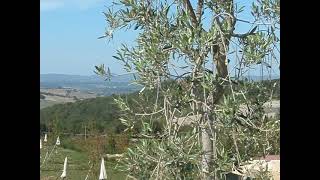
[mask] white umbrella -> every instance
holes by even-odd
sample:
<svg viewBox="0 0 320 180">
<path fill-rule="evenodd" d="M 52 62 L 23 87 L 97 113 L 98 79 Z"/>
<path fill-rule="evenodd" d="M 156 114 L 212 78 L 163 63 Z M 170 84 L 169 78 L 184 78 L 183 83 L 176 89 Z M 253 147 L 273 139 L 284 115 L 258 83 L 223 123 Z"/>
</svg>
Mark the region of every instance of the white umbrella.
<svg viewBox="0 0 320 180">
<path fill-rule="evenodd" d="M 66 158 L 65 156 L 64 165 L 63 171 L 60 177 L 63 178 L 67 177 L 66 176 L 67 160 L 67 156 Z"/>
<path fill-rule="evenodd" d="M 104 162 L 104 158 L 102 158 L 100 170 L 99 180 L 106 180 L 107 178 L 107 176 Z"/>
<path fill-rule="evenodd" d="M 56 145 L 60 145 L 60 140 L 58 135 L 56 142 Z"/>
<path fill-rule="evenodd" d="M 40 137 L 40 149 L 42 149 L 42 142 Z"/>
<path fill-rule="evenodd" d="M 45 142 L 47 142 L 47 134 L 45 134 L 44 141 Z"/>
</svg>

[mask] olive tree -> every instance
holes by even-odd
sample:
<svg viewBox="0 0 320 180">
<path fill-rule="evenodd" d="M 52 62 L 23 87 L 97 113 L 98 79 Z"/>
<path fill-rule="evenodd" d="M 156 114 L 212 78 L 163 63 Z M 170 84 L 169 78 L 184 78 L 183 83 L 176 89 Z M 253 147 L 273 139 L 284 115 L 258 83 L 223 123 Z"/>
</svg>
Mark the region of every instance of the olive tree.
<svg viewBox="0 0 320 180">
<path fill-rule="evenodd" d="M 138 123 L 142 124 L 141 134 L 144 138 L 138 142 L 135 147 L 129 149 L 122 161 L 122 168 L 128 173 L 128 177 L 143 179 L 221 179 L 224 173 L 228 172 L 237 167 L 244 161 L 250 158 L 271 153 L 279 153 L 279 120 L 265 116 L 263 104 L 271 99 L 273 90 L 258 83 L 244 80 L 248 69 L 264 65 L 268 70 L 276 67 L 267 63 L 270 58 L 278 64 L 280 20 L 280 0 L 255 0 L 248 6 L 241 6 L 246 1 L 224 0 L 200 0 L 196 1 L 182 0 L 120 0 L 113 3 L 104 13 L 107 23 L 106 33 L 103 37 L 113 38 L 116 30 L 139 31 L 135 44 L 129 46 L 124 44 L 113 57 L 123 63 L 125 69 L 137 77 L 135 82 L 143 86 L 139 98 L 143 100 L 145 91 L 154 92 L 155 99 L 152 106 L 142 107 L 138 110 L 132 106 L 142 106 L 139 102 L 129 104 L 123 99 L 115 99 L 123 113 L 121 120 L 129 129 L 133 129 Z M 164 122 L 164 130 L 157 134 L 152 133 L 152 123 L 157 120 Z M 110 78 L 110 68 L 107 72 L 102 65 L 96 67 L 96 73 Z M 240 33 L 238 29 L 242 25 L 248 27 L 246 32 Z M 249 14 L 251 19 L 245 19 Z"/>
</svg>

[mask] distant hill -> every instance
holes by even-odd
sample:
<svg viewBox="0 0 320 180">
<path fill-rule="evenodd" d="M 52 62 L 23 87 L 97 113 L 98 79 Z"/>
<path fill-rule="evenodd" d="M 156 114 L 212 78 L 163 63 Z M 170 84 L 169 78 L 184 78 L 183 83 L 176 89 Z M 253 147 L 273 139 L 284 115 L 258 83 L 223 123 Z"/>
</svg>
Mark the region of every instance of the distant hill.
<svg viewBox="0 0 320 180">
<path fill-rule="evenodd" d="M 104 81 L 102 77 L 95 75 L 86 76 L 82 75 L 75 75 L 57 74 L 40 74 L 40 83 L 56 82 L 65 83 L 106 83 L 106 81 Z M 127 75 L 123 75 L 117 76 L 118 75 L 113 76 L 110 80 L 110 82 L 123 82 L 128 83 L 134 80 L 134 76 L 131 74 L 125 74 Z M 253 75 L 249 76 L 244 77 L 250 79 L 255 80 L 262 80 L 262 76 L 258 76 Z M 281 77 L 278 75 L 273 75 L 272 74 L 271 79 L 278 79 Z M 264 80 L 269 79 L 271 78 L 267 75 L 263 77 Z"/>
<path fill-rule="evenodd" d="M 142 88 L 136 85 L 130 84 L 134 79 L 133 75 L 129 75 L 115 76 L 111 78 L 111 81 L 106 81 L 102 78 L 96 75 L 87 76 L 79 75 L 52 74 L 40 74 L 40 85 L 42 89 L 50 88 L 53 89 L 57 88 L 61 89 L 62 88 L 69 88 L 76 89 L 82 92 L 94 93 L 100 95 L 107 96 L 113 94 L 119 94 L 128 93 L 140 90 Z"/>
<path fill-rule="evenodd" d="M 45 129 L 49 128 L 51 122 L 55 120 L 59 120 L 62 124 L 62 130 L 68 132 L 79 133 L 83 131 L 82 125 L 89 122 L 91 120 L 95 120 L 98 124 L 100 130 L 102 131 L 106 129 L 114 131 L 121 124 L 118 120 L 119 111 L 117 107 L 114 103 L 112 97 L 99 97 L 92 99 L 88 99 L 81 101 L 77 101 L 73 103 L 66 103 L 54 105 L 41 109 L 40 114 L 40 123 L 41 127 Z"/>
<path fill-rule="evenodd" d="M 42 99 L 40 99 L 40 109 L 46 108 L 47 107 L 52 106 L 56 104 L 60 104 L 61 102 L 54 101 Z"/>
<path fill-rule="evenodd" d="M 83 82 L 92 83 L 101 83 L 105 82 L 102 78 L 96 75 L 85 76 L 83 75 L 75 75 L 57 74 L 40 74 L 40 82 L 63 82 L 67 83 L 72 82 L 85 83 Z M 129 82 L 133 80 L 135 80 L 134 79 L 133 75 L 122 75 L 120 76 L 115 76 L 111 78 L 111 82 Z"/>
<path fill-rule="evenodd" d="M 65 103 L 70 102 L 74 102 L 78 100 L 82 100 L 86 99 L 93 98 L 97 97 L 97 94 L 90 92 L 82 92 L 76 89 L 64 88 L 40 88 L 40 109 L 44 108 L 45 107 L 51 106 L 55 104 Z"/>
</svg>

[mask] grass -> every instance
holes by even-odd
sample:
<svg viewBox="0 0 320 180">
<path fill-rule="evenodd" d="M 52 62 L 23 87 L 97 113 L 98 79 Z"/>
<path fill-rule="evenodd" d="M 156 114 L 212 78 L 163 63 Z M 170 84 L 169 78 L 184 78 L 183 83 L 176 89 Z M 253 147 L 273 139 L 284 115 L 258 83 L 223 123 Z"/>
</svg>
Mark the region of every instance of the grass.
<svg viewBox="0 0 320 180">
<path fill-rule="evenodd" d="M 84 152 L 79 152 L 72 150 L 59 147 L 58 146 L 57 150 L 52 151 L 50 158 L 46 161 L 40 169 L 40 179 L 43 180 L 60 179 L 60 175 L 62 174 L 64 160 L 66 156 L 68 157 L 67 174 L 67 178 L 65 179 L 72 180 L 84 180 L 90 168 L 88 164 L 89 160 L 87 156 Z M 115 162 L 112 162 L 105 159 L 105 164 L 108 177 L 108 180 L 120 180 L 125 179 L 125 174 L 114 169 L 116 165 Z M 48 146 L 44 145 L 41 151 L 40 163 L 41 165 L 47 152 L 51 152 L 53 146 Z M 96 172 L 95 176 L 91 173 L 88 180 L 94 180 L 98 179 L 100 168 L 100 162 L 91 170 Z"/>
</svg>

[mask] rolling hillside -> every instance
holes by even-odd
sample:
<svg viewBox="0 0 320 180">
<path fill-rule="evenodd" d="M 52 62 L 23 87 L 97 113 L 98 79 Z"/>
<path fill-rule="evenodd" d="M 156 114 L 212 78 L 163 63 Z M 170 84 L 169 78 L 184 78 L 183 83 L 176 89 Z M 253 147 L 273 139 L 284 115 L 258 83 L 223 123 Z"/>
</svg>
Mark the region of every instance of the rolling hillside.
<svg viewBox="0 0 320 180">
<path fill-rule="evenodd" d="M 74 75 L 56 74 L 40 74 L 40 94 L 43 96 L 40 99 L 40 109 L 51 106 L 57 104 L 71 102 L 103 96 L 109 96 L 113 94 L 124 94 L 131 93 L 137 91 L 142 87 L 135 85 L 129 83 L 133 80 L 133 76 L 128 75 L 122 76 L 116 76 L 110 81 L 105 81 L 100 77 L 95 75 L 89 76 Z"/>
</svg>

